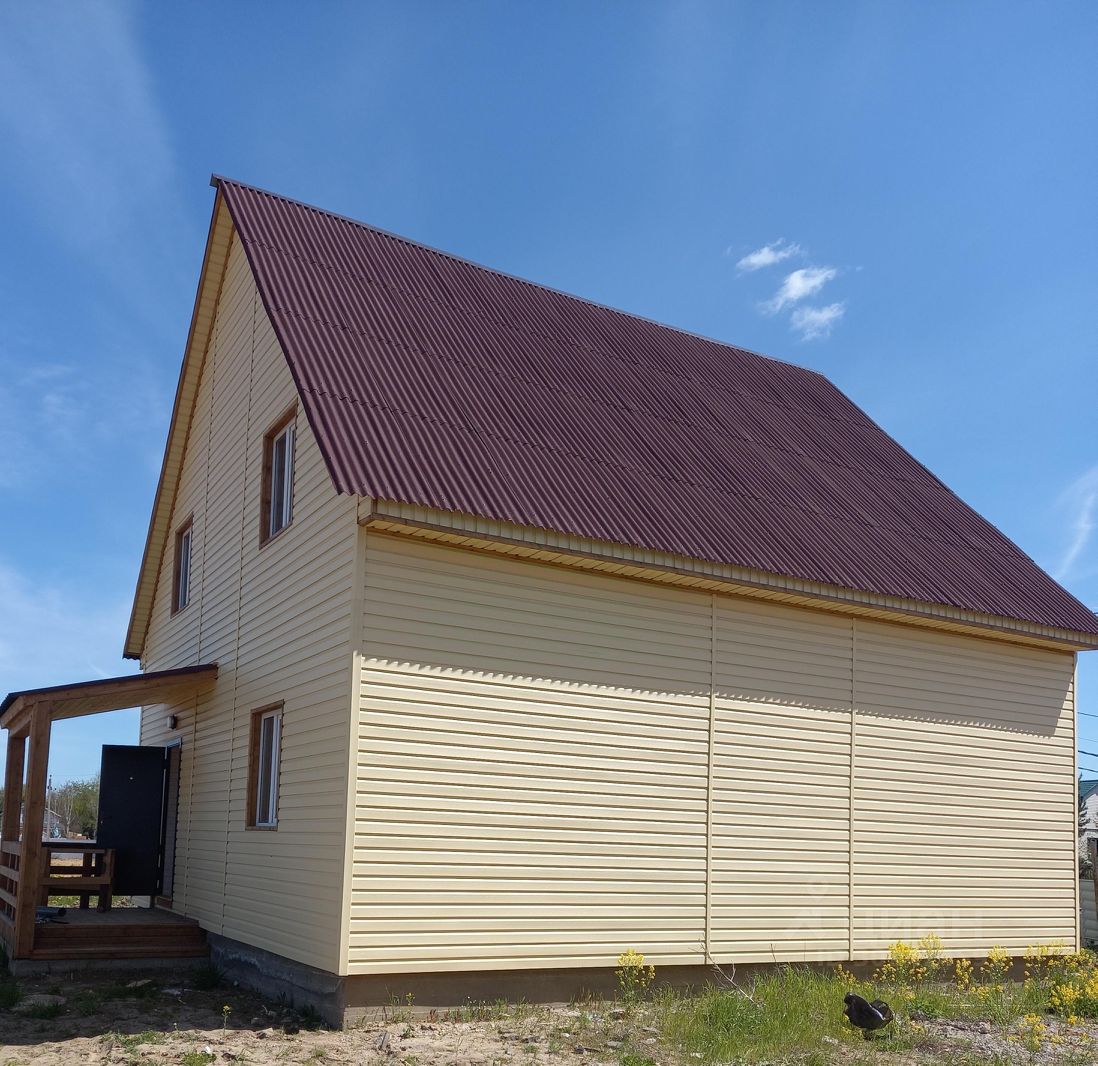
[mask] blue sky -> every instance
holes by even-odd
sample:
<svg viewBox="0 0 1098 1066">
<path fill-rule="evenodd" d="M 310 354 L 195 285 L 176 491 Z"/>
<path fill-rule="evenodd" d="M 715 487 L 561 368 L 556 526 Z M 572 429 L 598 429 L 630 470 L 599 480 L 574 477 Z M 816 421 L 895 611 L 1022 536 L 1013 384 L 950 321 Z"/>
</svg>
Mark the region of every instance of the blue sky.
<svg viewBox="0 0 1098 1066">
<path fill-rule="evenodd" d="M 120 654 L 208 223 L 213 170 L 317 204 L 534 280 L 822 370 L 912 452 L 1091 606 L 1098 605 L 1098 207 L 1097 7 L 1092 3 L 435 3 L 31 4 L 0 1 L 0 392 L 0 691 L 127 672 Z M 99 743 L 136 740 L 134 712 L 57 726 L 51 762 L 56 782 L 96 770 Z M 1080 664 L 1080 709 L 1098 716 L 1098 653 Z M 1098 717 L 1082 717 L 1080 746 L 1098 752 Z"/>
</svg>

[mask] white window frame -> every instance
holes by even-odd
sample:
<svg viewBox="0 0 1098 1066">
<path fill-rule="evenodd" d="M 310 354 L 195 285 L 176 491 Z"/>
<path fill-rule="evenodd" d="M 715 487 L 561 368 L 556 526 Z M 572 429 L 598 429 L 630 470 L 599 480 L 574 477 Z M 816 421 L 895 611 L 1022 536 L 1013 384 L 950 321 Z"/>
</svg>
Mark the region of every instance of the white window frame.
<svg viewBox="0 0 1098 1066">
<path fill-rule="evenodd" d="M 190 602 L 190 585 L 193 550 L 193 520 L 189 519 L 176 535 L 174 569 L 172 614 L 178 613 L 186 608 Z"/>
<path fill-rule="evenodd" d="M 254 725 L 258 734 L 255 744 L 256 769 L 255 774 L 254 817 L 253 827 L 269 829 L 276 828 L 278 820 L 278 802 L 280 763 L 282 708 L 278 707 L 257 713 Z M 267 720 L 273 722 L 269 749 L 264 752 L 264 724 Z M 269 772 L 269 779 L 264 789 L 264 769 Z M 266 799 L 266 817 L 261 816 Z"/>
<path fill-rule="evenodd" d="M 295 421 L 291 418 L 284 427 L 272 435 L 269 445 L 270 449 L 267 492 L 268 496 L 268 507 L 266 539 L 272 539 L 292 522 L 295 438 Z M 278 469 L 277 454 L 281 446 L 285 446 L 281 475 Z M 282 499 L 276 504 L 280 493 Z"/>
</svg>

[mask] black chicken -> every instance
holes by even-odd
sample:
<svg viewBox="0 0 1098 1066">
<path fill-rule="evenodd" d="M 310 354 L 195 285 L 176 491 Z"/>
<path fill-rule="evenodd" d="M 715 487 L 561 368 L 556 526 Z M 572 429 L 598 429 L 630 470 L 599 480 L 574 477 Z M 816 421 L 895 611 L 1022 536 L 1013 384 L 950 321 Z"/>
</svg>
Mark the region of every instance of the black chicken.
<svg viewBox="0 0 1098 1066">
<path fill-rule="evenodd" d="M 848 993 L 844 998 L 844 1014 L 852 1024 L 868 1033 L 883 1028 L 893 1020 L 893 1013 L 888 1004 L 880 1000 L 870 1002 L 853 993 Z"/>
</svg>

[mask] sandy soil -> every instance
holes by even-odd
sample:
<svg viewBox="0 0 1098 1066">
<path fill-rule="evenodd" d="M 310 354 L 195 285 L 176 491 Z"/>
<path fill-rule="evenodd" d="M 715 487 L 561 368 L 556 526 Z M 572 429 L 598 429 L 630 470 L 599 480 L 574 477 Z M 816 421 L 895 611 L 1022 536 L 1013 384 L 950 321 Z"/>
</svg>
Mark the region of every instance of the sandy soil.
<svg viewBox="0 0 1098 1066">
<path fill-rule="evenodd" d="M 13 1010 L 0 1010 L 0 1066 L 37 1063 L 43 1066 L 111 1064 L 200 1066 L 229 1063 L 271 1064 L 384 1063 L 414 1066 L 503 1066 L 514 1063 L 624 1066 L 694 1066 L 700 1057 L 663 1045 L 657 1030 L 647 1025 L 643 1013 L 633 1016 L 607 1006 L 491 1009 L 437 1015 L 398 1008 L 383 1009 L 354 1029 L 338 1032 L 310 1025 L 311 1020 L 238 988 L 196 989 L 183 980 L 173 984 L 161 975 L 105 979 L 78 975 L 69 981 L 52 977 L 20 982 L 22 999 Z M 1048 1039 L 1036 1055 L 988 1023 L 920 1022 L 918 1047 L 903 1050 L 876 1042 L 873 1046 L 826 1041 L 804 1062 L 893 1066 L 972 1063 L 1098 1063 L 1098 1025 L 1067 1026 L 1048 1019 Z"/>
</svg>

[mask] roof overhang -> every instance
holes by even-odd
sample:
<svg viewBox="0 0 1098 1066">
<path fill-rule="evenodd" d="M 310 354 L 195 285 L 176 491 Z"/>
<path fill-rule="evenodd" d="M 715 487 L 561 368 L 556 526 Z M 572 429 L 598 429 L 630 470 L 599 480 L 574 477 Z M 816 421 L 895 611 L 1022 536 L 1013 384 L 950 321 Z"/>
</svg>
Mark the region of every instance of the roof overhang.
<svg viewBox="0 0 1098 1066">
<path fill-rule="evenodd" d="M 170 703 L 196 695 L 206 689 L 217 679 L 218 665 L 214 663 L 167 670 L 12 692 L 0 704 L 0 727 L 17 733 L 29 718 L 32 709 L 44 704 L 49 706 L 51 720 L 62 720 L 114 710 L 160 703 Z"/>
<path fill-rule="evenodd" d="M 359 502 L 358 523 L 377 532 L 415 537 L 476 551 L 520 557 L 547 564 L 599 572 L 608 575 L 786 603 L 797 606 L 1044 647 L 1069 652 L 1098 648 L 1098 635 L 1061 629 L 952 607 L 849 589 L 620 544 L 558 533 L 548 530 L 397 502 L 363 498 Z"/>
<path fill-rule="evenodd" d="M 123 651 L 123 658 L 138 659 L 142 658 L 162 557 L 171 532 L 170 524 L 204 361 L 212 333 L 232 237 L 233 225 L 220 190 L 216 194 L 200 277 L 171 418 L 168 435 Z"/>
</svg>

